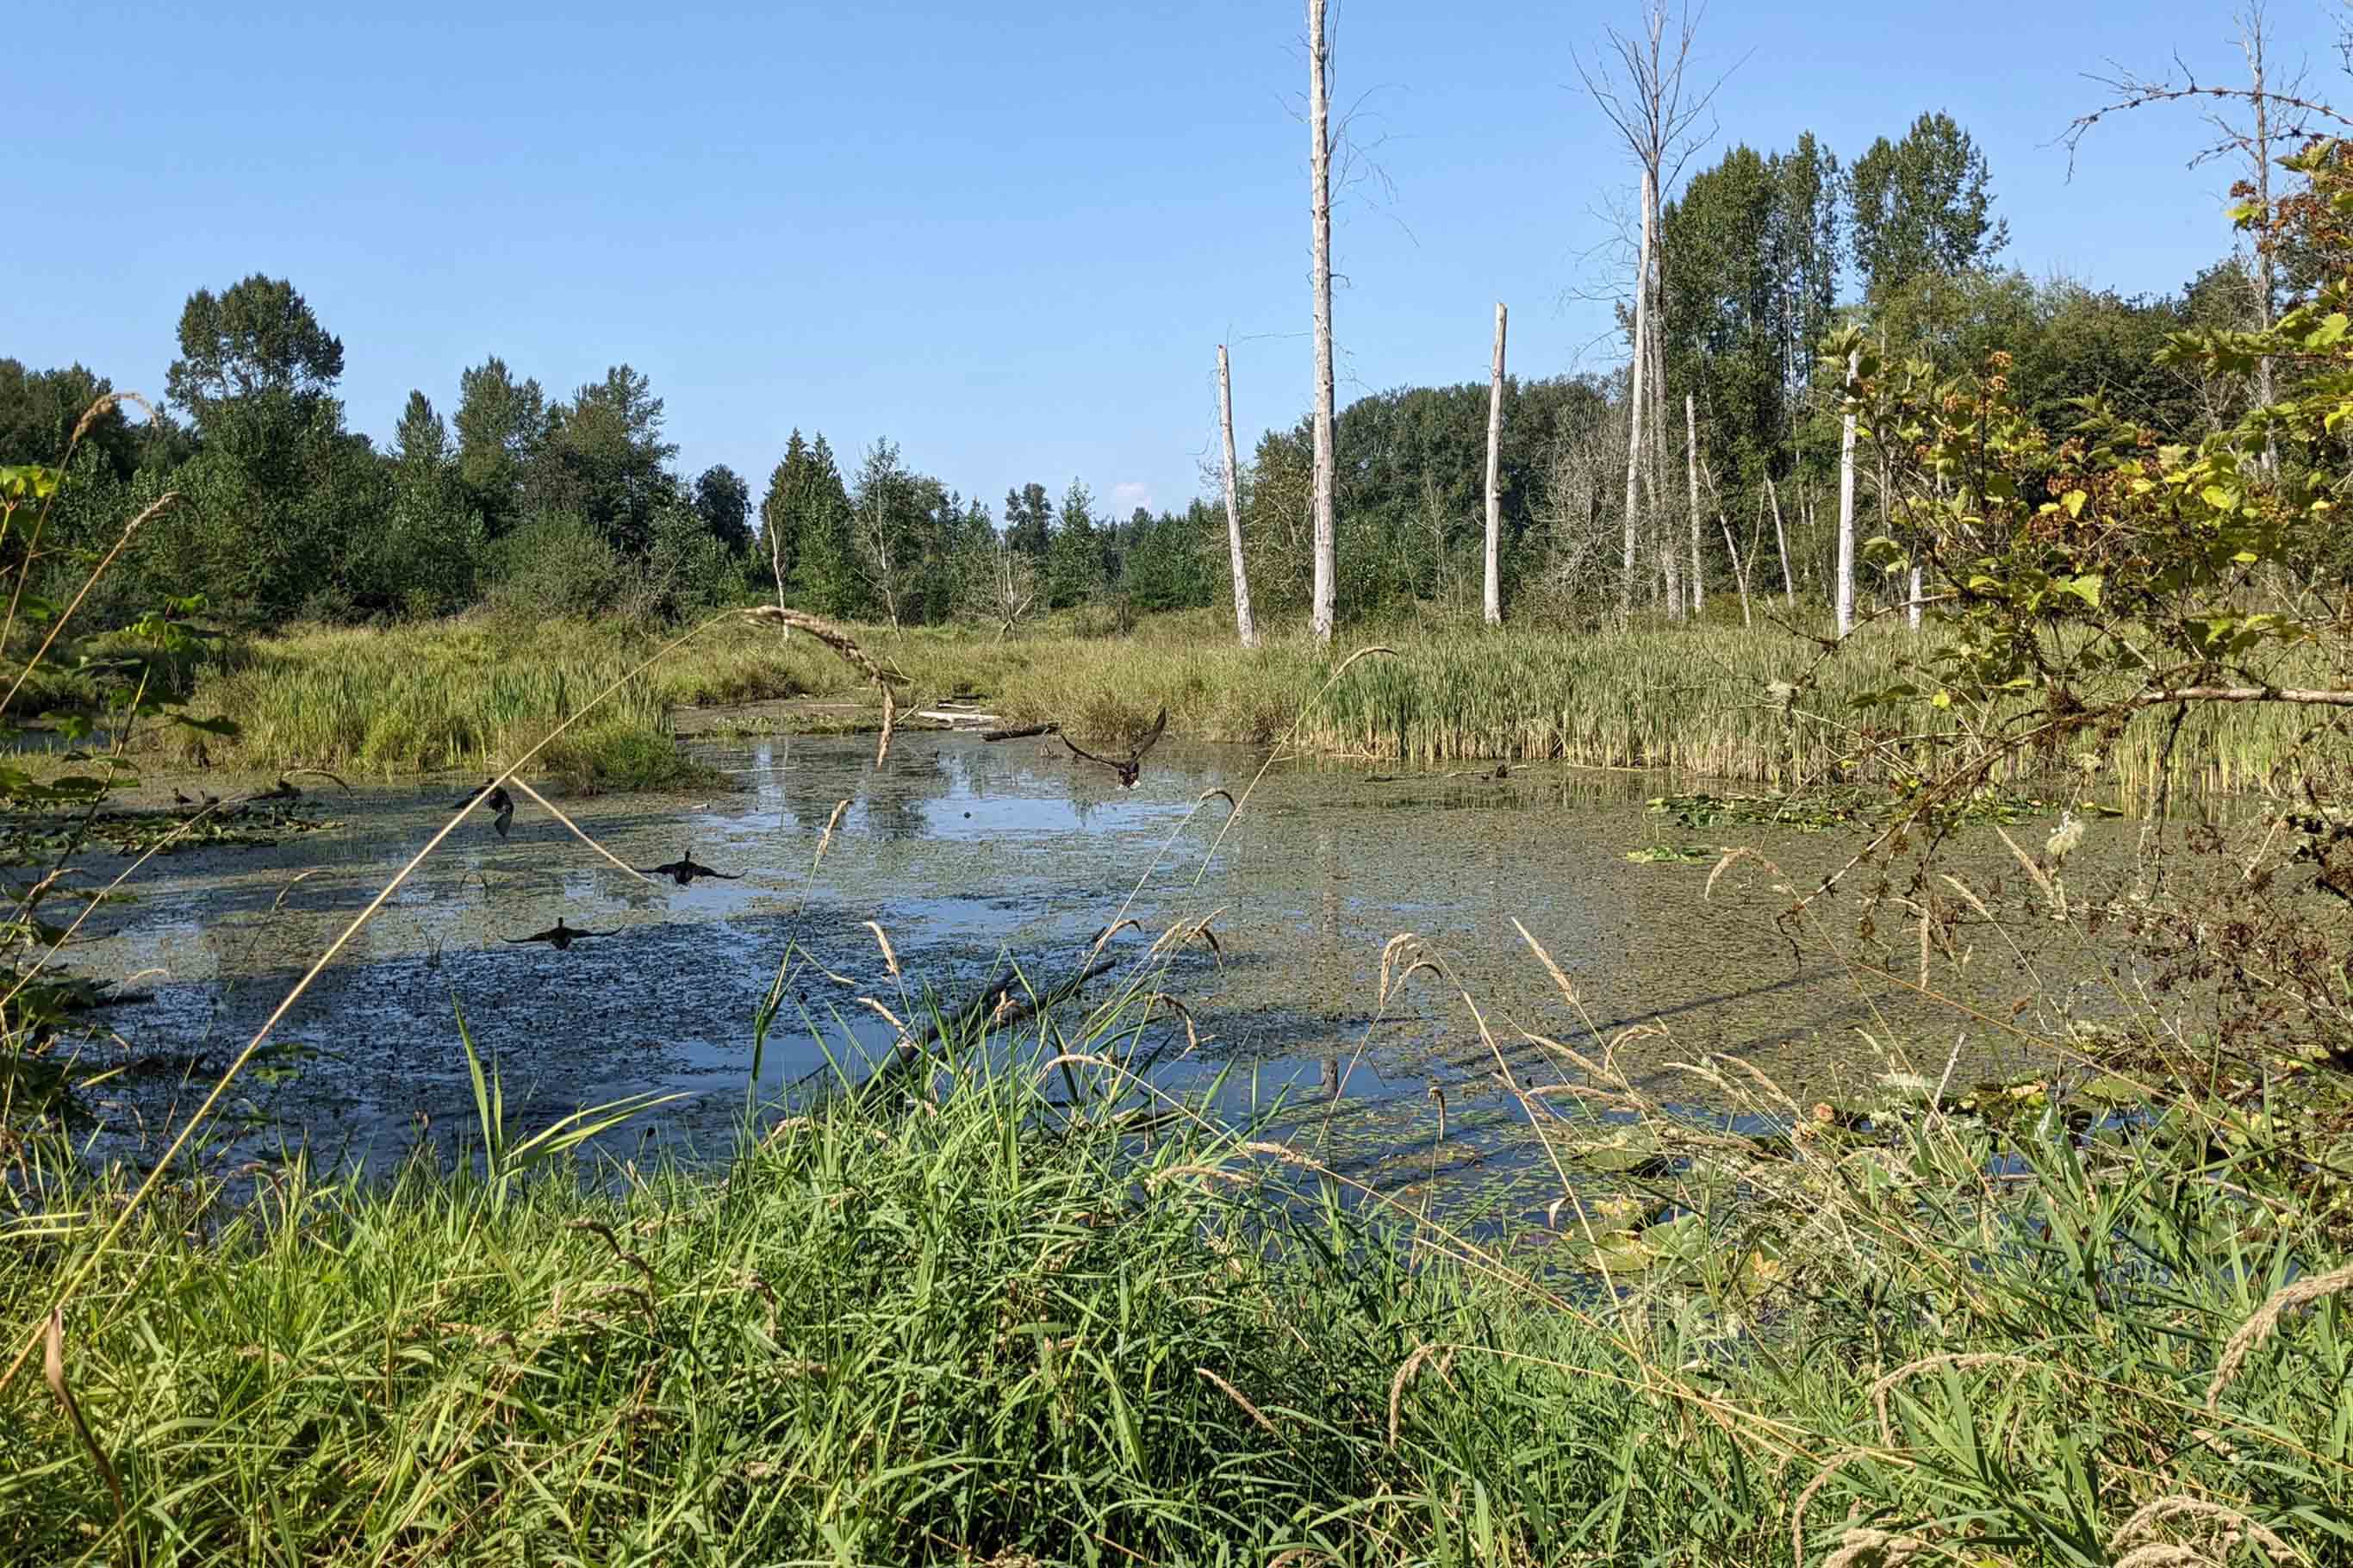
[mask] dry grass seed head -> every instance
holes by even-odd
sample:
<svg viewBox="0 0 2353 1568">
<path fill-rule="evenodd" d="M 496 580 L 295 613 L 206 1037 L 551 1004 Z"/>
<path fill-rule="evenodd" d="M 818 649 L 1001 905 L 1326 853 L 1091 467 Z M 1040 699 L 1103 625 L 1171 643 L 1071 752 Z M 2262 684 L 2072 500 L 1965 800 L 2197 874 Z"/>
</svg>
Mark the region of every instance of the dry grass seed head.
<svg viewBox="0 0 2353 1568">
<path fill-rule="evenodd" d="M 2216 1413 L 2220 1398 L 2240 1373 L 2250 1353 L 2271 1336 L 2284 1314 L 2324 1299 L 2353 1289 L 2353 1262 L 2327 1273 L 2292 1283 L 2275 1293 L 2257 1310 L 2226 1344 L 2205 1397 L 2205 1407 L 2210 1415 Z"/>
<path fill-rule="evenodd" d="M 2280 1535 L 2244 1514 L 2224 1505 L 2182 1494 L 2174 1494 L 2156 1499 L 2135 1512 L 2116 1532 L 2109 1542 L 2110 1552 L 2119 1552 L 2167 1520 L 2185 1518 L 2221 1527 L 2225 1533 L 2225 1552 L 2235 1543 L 2242 1531 L 2257 1543 L 2276 1564 L 2293 1561 L 2296 1553 Z"/>
<path fill-rule="evenodd" d="M 1826 1557 L 1821 1568 L 1892 1568 L 1929 1549 L 1926 1542 L 1917 1538 L 1867 1527 L 1855 1527 L 1845 1531 L 1840 1547 Z"/>
<path fill-rule="evenodd" d="M 2153 1543 L 2134 1550 L 2116 1561 L 2112 1568 L 2222 1568 L 2222 1564 L 2185 1546 L 2170 1543 Z"/>
<path fill-rule="evenodd" d="M 1399 1442 L 1402 1398 L 1405 1391 L 1419 1369 L 1438 1346 L 1426 1342 L 1418 1345 L 1393 1378 L 1389 1392 L 1388 1413 L 1388 1440 L 1393 1450 Z M 1453 1352 L 1450 1347 L 1438 1358 L 1434 1374 L 1442 1379 L 1447 1375 L 1453 1360 Z"/>
<path fill-rule="evenodd" d="M 53 1308 L 45 1329 L 43 1339 L 45 1380 L 110 1490 L 115 1509 L 117 1529 L 124 1528 L 128 1517 L 124 1493 L 116 1469 L 97 1441 L 67 1381 L 63 1352 L 62 1305 Z"/>
<path fill-rule="evenodd" d="M 1196 1367 L 1197 1373 L 1218 1388 L 1257 1424 L 1271 1434 L 1281 1436 L 1280 1430 L 1270 1418 L 1229 1382 L 1205 1367 Z"/>
<path fill-rule="evenodd" d="M 1855 1461 L 1887 1458 L 1863 1449 L 1851 1449 L 1835 1456 L 1824 1465 L 1798 1494 L 1792 1504 L 1791 1523 L 1793 1562 L 1802 1564 L 1806 1559 L 1804 1523 L 1807 1510 L 1813 1499 L 1841 1468 Z"/>
<path fill-rule="evenodd" d="M 873 933 L 886 963 L 887 972 L 893 979 L 902 978 L 902 970 L 894 950 L 883 928 L 876 921 L 870 921 L 861 923 Z"/>
</svg>

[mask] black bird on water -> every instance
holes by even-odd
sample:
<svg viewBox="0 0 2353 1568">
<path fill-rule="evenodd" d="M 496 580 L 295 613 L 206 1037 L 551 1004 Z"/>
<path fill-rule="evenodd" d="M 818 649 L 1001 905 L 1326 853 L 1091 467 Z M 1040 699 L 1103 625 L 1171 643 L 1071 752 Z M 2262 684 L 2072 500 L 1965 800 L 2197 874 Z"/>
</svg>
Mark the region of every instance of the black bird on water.
<svg viewBox="0 0 2353 1568">
<path fill-rule="evenodd" d="M 610 931 L 586 931 L 568 928 L 561 917 L 553 928 L 521 938 L 505 938 L 501 940 L 510 943 L 546 942 L 559 952 L 565 951 L 575 941 L 592 937 L 605 937 L 619 934 L 619 927 Z"/>
<path fill-rule="evenodd" d="M 493 787 L 487 784 L 470 793 L 456 804 L 456 808 L 462 810 L 483 797 L 485 791 L 489 792 L 488 804 L 494 813 L 493 826 L 502 839 L 508 836 L 515 808 L 513 800 L 503 785 Z"/>
<path fill-rule="evenodd" d="M 1151 731 L 1125 759 L 1118 760 L 1096 756 L 1076 746 L 1066 735 L 1062 736 L 1064 746 L 1080 758 L 1113 769 L 1122 788 L 1133 788 L 1138 784 L 1141 760 L 1165 734 L 1168 714 L 1164 707 Z"/>
<path fill-rule="evenodd" d="M 666 865 L 636 868 L 643 875 L 670 877 L 681 887 L 689 886 L 698 876 L 723 879 L 741 879 L 742 873 L 723 873 L 693 861 L 691 852 Z"/>
</svg>

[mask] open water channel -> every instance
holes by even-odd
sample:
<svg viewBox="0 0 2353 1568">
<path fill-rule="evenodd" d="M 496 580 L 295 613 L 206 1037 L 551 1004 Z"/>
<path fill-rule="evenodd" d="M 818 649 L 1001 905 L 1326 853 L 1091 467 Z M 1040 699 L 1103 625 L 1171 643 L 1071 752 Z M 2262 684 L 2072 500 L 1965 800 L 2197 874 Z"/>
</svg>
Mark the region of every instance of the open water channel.
<svg viewBox="0 0 2353 1568">
<path fill-rule="evenodd" d="M 835 1056 L 879 1051 L 896 1033 L 855 996 L 872 995 L 902 1016 L 927 984 L 951 1005 L 982 987 L 1008 957 L 1044 987 L 1081 969 L 1096 933 L 1123 911 L 1136 920 L 1106 951 L 1134 961 L 1168 927 L 1207 919 L 1217 940 L 1177 944 L 1155 984 L 1190 1012 L 1197 1040 L 1172 1010 L 1152 1026 L 1170 1088 L 1198 1090 L 1222 1071 L 1225 1103 L 1315 1105 L 1345 1163 L 1388 1185 L 1528 1160 L 1525 1113 L 1496 1081 L 1499 1064 L 1526 1083 L 1557 1081 L 1563 1069 L 1528 1034 L 1591 1047 L 1641 1025 L 1618 1058 L 1662 1098 L 1707 1106 L 1709 1089 L 1674 1066 L 1711 1052 L 1742 1059 L 1803 1098 L 1856 1094 L 1890 1068 L 1890 1043 L 1964 1082 L 2029 1064 L 1988 1019 L 2049 978 L 2018 963 L 2042 941 L 2031 918 L 2000 929 L 1971 915 L 1932 964 L 1936 986 L 1978 1004 L 1978 1019 L 1927 1004 L 1788 925 L 1781 877 L 1746 862 L 1709 884 L 1718 846 L 1749 845 L 1805 889 L 1853 855 L 1861 837 L 1749 822 L 1692 829 L 1646 809 L 1658 778 L 1554 768 L 1391 777 L 1367 766 L 1282 763 L 1264 773 L 1257 750 L 1165 742 L 1132 791 L 1046 740 L 986 745 L 970 733 L 903 733 L 878 769 L 871 736 L 694 742 L 738 787 L 690 797 L 619 795 L 557 802 L 624 861 L 651 867 L 685 852 L 742 879 L 647 884 L 607 864 L 527 799 L 504 840 L 479 811 L 396 895 L 297 1005 L 230 1107 L 237 1157 L 292 1142 L 381 1167 L 417 1137 L 463 1133 L 475 1116 L 456 1016 L 503 1076 L 509 1115 L 523 1129 L 629 1093 L 688 1096 L 607 1142 L 608 1153 L 724 1153 L 745 1113 L 754 1015 L 789 944 L 850 984 L 801 963 L 764 1057 L 763 1101 Z M 337 826 L 263 847 L 214 847 L 155 858 L 136 881 L 137 901 L 102 908 L 76 970 L 125 980 L 143 999 L 103 1012 L 128 1071 L 93 1091 L 108 1146 L 133 1155 L 191 1108 L 310 962 L 447 816 L 461 788 L 444 782 L 314 797 Z M 2020 871 L 1990 830 L 1974 830 L 1949 866 L 1985 885 Z M 1411 931 L 1445 967 L 1419 971 L 1377 1005 L 1385 948 Z M 562 918 L 574 927 L 619 932 L 562 951 L 508 942 Z M 1513 922 L 1542 942 L 1578 994 L 1572 1008 Z M 1820 906 L 1820 925 L 1854 942 L 1851 895 Z M 1882 957 L 1916 980 L 1916 937 L 1903 927 Z M 1436 1089 L 1452 1114 L 1442 1165 L 1430 1157 Z M 814 879 L 811 855 L 838 801 L 850 804 Z M 1665 845 L 1707 858 L 1637 863 L 1628 853 Z M 904 977 L 894 980 L 868 921 L 887 931 Z M 2123 828 L 2094 822 L 2087 857 Z M 2038 846 L 2047 827 L 2024 824 L 2011 837 Z"/>
</svg>

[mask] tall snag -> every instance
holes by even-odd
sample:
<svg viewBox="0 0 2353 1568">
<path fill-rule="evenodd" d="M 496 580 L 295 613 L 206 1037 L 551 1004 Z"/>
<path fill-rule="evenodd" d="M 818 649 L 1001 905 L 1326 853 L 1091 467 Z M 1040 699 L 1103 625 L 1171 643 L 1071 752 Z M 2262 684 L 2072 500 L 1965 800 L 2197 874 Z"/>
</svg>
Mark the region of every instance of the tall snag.
<svg viewBox="0 0 2353 1568">
<path fill-rule="evenodd" d="M 1238 473 L 1228 348 L 1222 343 L 1218 346 L 1218 369 L 1223 457 L 1223 488 L 1228 523 L 1236 622 L 1241 647 L 1255 648 L 1259 641 L 1253 620 L 1245 563 L 1238 494 Z"/>
<path fill-rule="evenodd" d="M 1486 623 L 1498 626 L 1502 622 L 1499 572 L 1500 506 L 1500 443 L 1504 394 L 1507 310 L 1502 301 L 1496 303 L 1486 450 L 1483 608 Z"/>
<path fill-rule="evenodd" d="M 1329 645 L 1334 630 L 1336 573 L 1334 499 L 1335 473 L 1330 233 L 1329 54 L 1325 27 L 1326 0 L 1306 0 L 1310 72 L 1311 198 L 1314 352 L 1315 361 L 1314 422 L 1314 558 L 1312 626 L 1317 641 Z"/>
</svg>

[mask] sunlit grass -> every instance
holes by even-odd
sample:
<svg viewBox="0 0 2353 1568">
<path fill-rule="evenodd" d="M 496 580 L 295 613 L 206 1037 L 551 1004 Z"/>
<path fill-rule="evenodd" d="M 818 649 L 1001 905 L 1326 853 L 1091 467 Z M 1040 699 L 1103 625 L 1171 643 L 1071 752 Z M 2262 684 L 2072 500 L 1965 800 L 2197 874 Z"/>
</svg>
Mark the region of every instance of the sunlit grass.
<svg viewBox="0 0 2353 1568">
<path fill-rule="evenodd" d="M 237 1207 L 200 1188 L 146 1208 L 65 1315 L 61 1370 L 125 1505 L 46 1389 L 27 1376 L 1 1396 L 0 1556 L 19 1562 L 1186 1562 L 1815 1563 L 1882 1531 L 1927 1558 L 2017 1565 L 2113 1563 L 2131 1545 L 2274 1531 L 2303 1563 L 2343 1562 L 2353 1546 L 2353 1352 L 2339 1282 L 2259 1331 L 2265 1299 L 2335 1261 L 2319 1237 L 2232 1184 L 2194 1178 L 2196 1138 L 2078 1145 L 2063 1123 L 2028 1118 L 2007 1138 L 1966 1116 L 1791 1145 L 1647 1116 L 1630 1129 L 1667 1163 L 1655 1181 L 1594 1179 L 1524 1247 L 1432 1227 L 1327 1181 L 1313 1153 L 1181 1118 L 1140 1141 L 1118 1072 L 1089 1058 L 1040 1070 L 1045 1048 L 1116 1057 L 1135 1039 L 1122 1024 L 968 1061 L 941 1105 L 828 1103 L 760 1128 L 723 1173 L 605 1173 L 586 1187 L 559 1164 L 517 1183 L 423 1159 L 377 1184 L 290 1168 Z M 118 1191 L 50 1170 L 0 1240 L 0 1333 L 33 1334 Z"/>
<path fill-rule="evenodd" d="M 1831 658 L 1778 627 L 1702 626 L 1571 631 L 1439 619 L 1348 628 L 1338 651 L 1380 642 L 1397 657 L 1361 662 L 1311 708 L 1335 657 L 1298 630 L 1276 630 L 1259 651 L 1240 650 L 1216 611 L 1144 616 L 1127 635 L 1082 635 L 1068 616 L 1006 640 L 971 628 L 853 628 L 860 643 L 903 681 L 902 710 L 965 698 L 1013 722 L 1057 721 L 1079 735 L 1134 735 L 1166 706 L 1175 733 L 1196 740 L 1270 744 L 1305 710 L 1295 742 L 1309 752 L 1418 764 L 1493 760 L 1668 770 L 1784 789 L 1851 776 L 1857 759 L 1886 768 L 1933 754 L 1921 740 L 1871 748 L 1862 732 L 1908 725 L 1931 737 L 1948 721 L 1858 706 L 1858 698 L 1919 676 L 1905 667 L 1923 645 L 1899 629 L 1869 628 Z M 245 733 L 229 751 L 260 767 L 316 766 L 382 775 L 484 766 L 521 749 L 644 656 L 652 635 L 624 624 L 529 623 L 477 616 L 386 630 L 311 628 L 247 645 L 201 680 L 194 705 L 237 720 Z M 712 627 L 625 690 L 548 758 L 553 770 L 604 785 L 660 784 L 678 777 L 668 718 L 674 708 L 808 696 L 871 703 L 872 688 L 811 639 L 729 621 Z M 2227 790 L 2264 786 L 2306 741 L 2302 715 L 2253 703 L 2197 714 L 2183 731 L 2175 763 L 2178 783 Z M 2151 782 L 2166 716 L 2151 712 L 2126 728 L 2096 773 L 2137 794 Z M 2016 770 L 2078 768 L 2084 755 L 2021 756 Z"/>
</svg>

